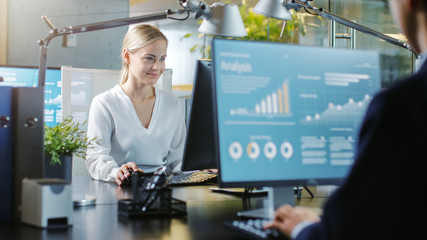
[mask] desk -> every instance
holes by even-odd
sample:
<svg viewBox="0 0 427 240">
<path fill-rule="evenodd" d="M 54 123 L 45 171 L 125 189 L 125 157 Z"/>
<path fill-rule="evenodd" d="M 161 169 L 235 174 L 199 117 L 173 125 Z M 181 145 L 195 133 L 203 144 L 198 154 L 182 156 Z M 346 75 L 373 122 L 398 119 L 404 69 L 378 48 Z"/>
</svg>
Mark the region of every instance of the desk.
<svg viewBox="0 0 427 240">
<path fill-rule="evenodd" d="M 79 240 L 90 239 L 118 239 L 122 240 L 133 239 L 160 239 L 164 240 L 173 239 L 181 240 L 194 239 L 219 239 L 224 240 L 239 239 L 239 235 L 223 226 L 223 221 L 237 219 L 236 213 L 242 210 L 261 207 L 262 198 L 253 198 L 244 204 L 241 198 L 217 193 L 211 193 L 208 186 L 173 187 L 173 197 L 185 201 L 187 205 L 187 216 L 182 218 L 129 219 L 117 216 L 118 199 L 131 198 L 131 189 L 127 187 L 122 188 L 113 183 L 109 183 L 93 180 L 89 177 L 77 176 L 72 179 L 73 195 L 74 199 L 82 198 L 86 195 L 96 196 L 96 206 L 75 208 L 73 217 L 74 225 L 68 228 L 58 229 L 42 229 L 23 224 L 19 222 L 11 223 L 2 223 L 0 227 L 0 239 L 29 239 L 33 240 L 44 239 L 74 239 Z M 326 198 L 313 198 L 303 197 L 296 205 L 320 208 Z"/>
</svg>

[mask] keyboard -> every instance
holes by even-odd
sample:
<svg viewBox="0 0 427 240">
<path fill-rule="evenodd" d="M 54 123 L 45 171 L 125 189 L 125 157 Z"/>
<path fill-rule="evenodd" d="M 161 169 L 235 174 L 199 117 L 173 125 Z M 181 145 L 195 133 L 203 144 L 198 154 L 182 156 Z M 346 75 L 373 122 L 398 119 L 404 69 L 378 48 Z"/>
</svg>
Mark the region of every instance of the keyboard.
<svg viewBox="0 0 427 240">
<path fill-rule="evenodd" d="M 217 174 L 212 172 L 204 171 L 197 171 L 195 172 L 185 172 L 177 174 L 173 176 L 169 183 L 169 186 L 180 186 L 197 185 L 212 184 L 216 183 Z"/>
<path fill-rule="evenodd" d="M 227 221 L 224 223 L 226 227 L 240 233 L 243 237 L 252 239 L 267 240 L 289 240 L 289 238 L 282 234 L 276 229 L 263 229 L 263 225 L 270 221 L 266 219 L 240 219 L 242 220 Z"/>
</svg>

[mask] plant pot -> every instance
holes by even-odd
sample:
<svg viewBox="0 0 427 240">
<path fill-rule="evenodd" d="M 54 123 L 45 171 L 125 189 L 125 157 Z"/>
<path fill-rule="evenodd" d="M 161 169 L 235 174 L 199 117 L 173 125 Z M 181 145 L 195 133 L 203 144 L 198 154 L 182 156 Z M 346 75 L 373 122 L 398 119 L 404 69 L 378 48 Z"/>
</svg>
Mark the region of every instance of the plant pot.
<svg viewBox="0 0 427 240">
<path fill-rule="evenodd" d="M 47 178 L 57 178 L 65 180 L 71 183 L 72 173 L 72 157 L 71 155 L 69 156 L 60 156 L 61 164 L 56 164 L 52 165 L 50 164 L 51 160 L 51 156 L 46 156 L 45 159 L 45 166 L 44 177 Z"/>
</svg>

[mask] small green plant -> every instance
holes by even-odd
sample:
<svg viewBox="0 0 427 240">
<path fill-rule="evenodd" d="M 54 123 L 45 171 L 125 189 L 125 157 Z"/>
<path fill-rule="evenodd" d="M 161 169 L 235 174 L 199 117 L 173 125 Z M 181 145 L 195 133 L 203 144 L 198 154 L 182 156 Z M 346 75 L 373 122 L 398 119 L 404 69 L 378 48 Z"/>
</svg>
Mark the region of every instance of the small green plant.
<svg viewBox="0 0 427 240">
<path fill-rule="evenodd" d="M 60 156 L 69 155 L 75 155 L 81 157 L 85 160 L 86 154 L 86 150 L 88 146 L 96 140 L 96 138 L 90 139 L 87 138 L 84 130 L 80 129 L 87 122 L 85 121 L 82 125 L 78 122 L 74 121 L 72 117 L 68 117 L 57 125 L 52 127 L 50 127 L 45 124 L 44 129 L 44 149 L 46 156 L 51 156 L 50 165 L 61 164 Z"/>
</svg>

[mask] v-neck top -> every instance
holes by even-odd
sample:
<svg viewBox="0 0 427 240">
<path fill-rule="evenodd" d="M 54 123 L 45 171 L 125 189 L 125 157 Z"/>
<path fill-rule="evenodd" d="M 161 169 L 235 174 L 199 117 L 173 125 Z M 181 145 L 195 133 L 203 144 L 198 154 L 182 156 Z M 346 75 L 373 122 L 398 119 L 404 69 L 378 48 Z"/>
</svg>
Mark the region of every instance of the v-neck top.
<svg viewBox="0 0 427 240">
<path fill-rule="evenodd" d="M 141 127 L 149 131 L 151 129 L 152 123 L 154 123 L 153 119 L 156 115 L 159 104 L 157 104 L 158 102 L 158 98 L 157 98 L 159 91 L 158 89 L 154 87 L 154 91 L 155 93 L 154 95 L 156 99 L 155 98 L 154 105 L 152 111 L 151 118 L 149 122 L 149 124 L 147 128 L 144 126 L 143 125 L 139 119 L 137 113 L 136 113 L 134 105 L 130 97 L 126 94 L 124 90 L 120 87 L 124 96 L 123 96 L 129 108 L 130 108 L 134 109 L 133 113 L 134 117 L 131 119 L 135 119 L 141 123 Z"/>
<path fill-rule="evenodd" d="M 116 85 L 115 87 L 95 97 L 92 101 L 89 113 L 87 137 L 90 138 L 96 137 L 99 141 L 87 150 L 86 162 L 88 170 L 93 179 L 108 181 L 113 181 L 118 171 L 118 167 L 127 162 L 134 162 L 145 172 L 152 172 L 161 166 L 166 165 L 172 170 L 179 170 L 183 152 L 185 136 L 186 132 L 185 128 L 183 107 L 177 97 L 171 93 L 155 88 L 155 101 L 150 122 L 147 129 L 143 126 L 138 117 L 133 104 L 131 100 L 120 86 Z"/>
</svg>

